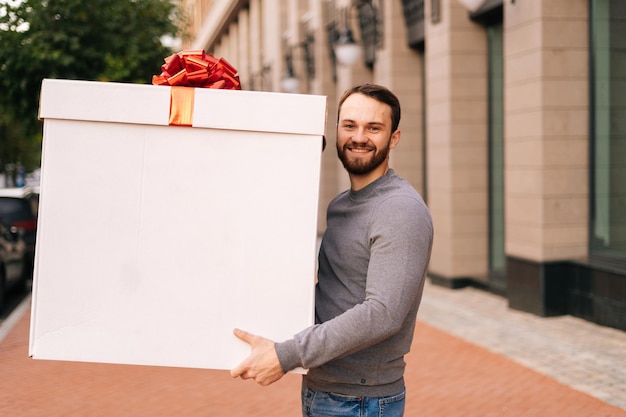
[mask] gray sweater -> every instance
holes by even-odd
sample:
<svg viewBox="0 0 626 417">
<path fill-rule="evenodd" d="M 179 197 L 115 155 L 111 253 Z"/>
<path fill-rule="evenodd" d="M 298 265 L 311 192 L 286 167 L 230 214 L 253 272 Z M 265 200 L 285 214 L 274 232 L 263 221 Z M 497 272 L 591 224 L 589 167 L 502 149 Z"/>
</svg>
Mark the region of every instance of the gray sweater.
<svg viewBox="0 0 626 417">
<path fill-rule="evenodd" d="M 329 205 L 327 215 L 327 228 L 322 241 L 319 256 L 318 282 L 316 288 L 316 324 L 302 331 L 289 340 L 275 344 L 282 370 L 287 371 L 299 367 L 310 369 L 303 382 L 314 390 L 359 396 L 384 396 L 397 394 L 404 389 L 404 356 L 410 348 L 432 246 L 433 232 L 431 216 L 423 200 L 410 184 L 390 170 L 385 175 L 359 191 L 348 190 L 337 196 Z"/>
</svg>

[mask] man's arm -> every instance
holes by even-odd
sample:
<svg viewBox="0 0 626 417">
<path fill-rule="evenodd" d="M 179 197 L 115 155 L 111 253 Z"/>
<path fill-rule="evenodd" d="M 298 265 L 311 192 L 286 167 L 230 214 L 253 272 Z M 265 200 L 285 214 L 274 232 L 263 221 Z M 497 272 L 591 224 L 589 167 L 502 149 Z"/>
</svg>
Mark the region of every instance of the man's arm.
<svg viewBox="0 0 626 417">
<path fill-rule="evenodd" d="M 429 256 L 429 249 L 432 242 L 432 224 L 425 208 L 404 199 L 394 199 L 395 205 L 393 209 L 379 208 L 383 211 L 402 214 L 398 216 L 384 216 L 384 237 L 378 240 L 379 249 L 374 249 L 370 265 L 366 300 L 340 315 L 324 323 L 311 326 L 290 339 L 277 345 L 270 340 L 254 335 L 249 341 L 240 337 L 251 345 L 252 351 L 250 356 L 231 372 L 232 377 L 253 378 L 261 384 L 269 385 L 284 375 L 283 368 L 287 371 L 299 366 L 308 367 L 318 366 L 336 357 L 368 347 L 396 332 L 414 303 L 419 300 Z M 278 358 L 277 349 L 281 354 L 282 368 Z M 406 217 L 414 219 L 406 222 Z"/>
</svg>

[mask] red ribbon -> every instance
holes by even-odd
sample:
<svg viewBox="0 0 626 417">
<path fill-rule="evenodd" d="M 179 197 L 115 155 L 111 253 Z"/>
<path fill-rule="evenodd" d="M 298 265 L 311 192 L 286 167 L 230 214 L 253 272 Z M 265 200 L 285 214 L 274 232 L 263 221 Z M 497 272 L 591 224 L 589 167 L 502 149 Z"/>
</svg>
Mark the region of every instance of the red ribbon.
<svg viewBox="0 0 626 417">
<path fill-rule="evenodd" d="M 189 88 L 178 86 L 172 86 L 170 96 L 170 106 L 169 125 L 192 126 L 195 96 L 193 88 Z"/>
<path fill-rule="evenodd" d="M 157 85 L 181 86 L 196 87 L 241 90 L 240 80 L 237 74 L 237 70 L 227 61 L 223 58 L 218 59 L 202 50 L 185 50 L 164 58 L 165 63 L 161 66 L 162 72 L 160 75 L 153 75 L 152 84 Z"/>
<path fill-rule="evenodd" d="M 152 85 L 165 85 L 173 87 L 171 93 L 169 125 L 191 126 L 193 118 L 194 90 L 182 87 L 194 87 L 241 90 L 240 81 L 235 68 L 223 58 L 218 59 L 202 50 L 185 50 L 164 58 L 165 63 L 161 67 L 162 71 L 161 75 L 153 75 Z"/>
</svg>

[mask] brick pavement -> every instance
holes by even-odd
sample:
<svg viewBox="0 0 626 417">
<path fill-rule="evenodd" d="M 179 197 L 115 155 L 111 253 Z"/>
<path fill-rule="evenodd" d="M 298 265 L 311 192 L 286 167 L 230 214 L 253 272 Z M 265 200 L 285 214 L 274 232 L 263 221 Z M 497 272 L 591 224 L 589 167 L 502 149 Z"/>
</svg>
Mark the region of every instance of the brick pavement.
<svg viewBox="0 0 626 417">
<path fill-rule="evenodd" d="M 508 308 L 508 302 L 505 298 L 471 287 L 454 290 L 432 285 L 427 282 L 418 318 L 430 325 L 508 358 L 543 375 L 549 376 L 570 387 L 591 395 L 605 402 L 626 410 L 626 332 L 592 323 L 572 316 L 542 317 Z"/>
<path fill-rule="evenodd" d="M 232 417 L 269 416 L 276 417 L 299 416 L 299 375 L 288 375 L 273 386 L 262 388 L 250 381 L 234 380 L 224 371 L 32 360 L 27 357 L 30 315 L 28 310 L 0 343 L 0 417 L 98 417 L 225 416 Z M 626 417 L 626 411 L 571 388 L 495 353 L 419 321 L 412 350 L 407 359 L 407 417 L 453 416 L 458 417 L 562 417 Z"/>
</svg>

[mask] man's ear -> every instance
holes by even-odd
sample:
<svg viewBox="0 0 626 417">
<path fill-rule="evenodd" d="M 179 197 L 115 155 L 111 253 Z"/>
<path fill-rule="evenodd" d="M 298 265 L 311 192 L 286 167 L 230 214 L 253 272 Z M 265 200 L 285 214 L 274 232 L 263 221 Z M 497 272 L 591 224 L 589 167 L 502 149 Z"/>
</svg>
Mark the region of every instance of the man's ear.
<svg viewBox="0 0 626 417">
<path fill-rule="evenodd" d="M 400 141 L 401 135 L 401 131 L 399 130 L 397 130 L 392 134 L 389 147 L 392 149 L 396 147 Z"/>
</svg>

